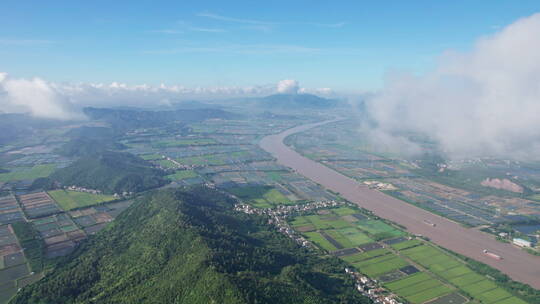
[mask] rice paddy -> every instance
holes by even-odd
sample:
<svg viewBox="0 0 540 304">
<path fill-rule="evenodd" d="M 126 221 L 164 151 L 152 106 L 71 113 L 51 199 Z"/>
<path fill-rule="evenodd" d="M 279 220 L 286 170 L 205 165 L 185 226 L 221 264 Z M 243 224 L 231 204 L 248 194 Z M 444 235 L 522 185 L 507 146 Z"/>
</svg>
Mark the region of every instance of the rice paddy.
<svg viewBox="0 0 540 304">
<path fill-rule="evenodd" d="M 110 195 L 95 194 L 83 192 L 74 191 L 58 190 L 50 191 L 48 193 L 58 204 L 62 209 L 66 211 L 78 208 L 90 206 L 110 201 L 116 199 L 114 196 Z"/>
</svg>

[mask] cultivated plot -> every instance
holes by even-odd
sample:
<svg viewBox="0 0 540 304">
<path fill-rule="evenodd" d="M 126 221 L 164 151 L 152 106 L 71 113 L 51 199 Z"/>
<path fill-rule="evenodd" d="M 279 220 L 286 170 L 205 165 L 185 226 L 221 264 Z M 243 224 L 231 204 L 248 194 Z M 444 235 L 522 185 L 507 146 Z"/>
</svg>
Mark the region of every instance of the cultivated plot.
<svg viewBox="0 0 540 304">
<path fill-rule="evenodd" d="M 53 191 L 49 191 L 48 193 L 58 204 L 63 210 L 68 211 L 73 209 L 85 207 L 94 205 L 109 201 L 117 199 L 111 195 L 96 194 L 76 191 L 58 190 Z"/>
</svg>

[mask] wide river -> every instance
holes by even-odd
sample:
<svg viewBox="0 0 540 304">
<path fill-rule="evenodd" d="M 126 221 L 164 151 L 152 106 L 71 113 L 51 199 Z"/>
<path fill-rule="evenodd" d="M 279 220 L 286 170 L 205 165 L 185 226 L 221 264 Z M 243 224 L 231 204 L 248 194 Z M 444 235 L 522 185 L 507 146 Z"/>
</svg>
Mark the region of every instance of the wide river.
<svg viewBox="0 0 540 304">
<path fill-rule="evenodd" d="M 540 256 L 534 256 L 510 244 L 500 242 L 495 240 L 493 236 L 475 229 L 468 229 L 457 223 L 372 189 L 334 170 L 301 155 L 284 144 L 283 140 L 289 135 L 301 132 L 333 121 L 326 121 L 317 123 L 303 125 L 289 129 L 281 133 L 267 136 L 260 141 L 260 147 L 273 155 L 279 163 L 320 184 L 328 189 L 339 193 L 348 200 L 366 209 L 370 210 L 379 217 L 387 219 L 406 227 L 410 233 L 424 235 L 437 244 L 443 247 L 489 265 L 507 274 L 514 280 L 529 284 L 536 289 L 540 289 Z M 484 254 L 484 249 L 502 256 L 503 260 L 497 260 Z M 435 228 L 426 224 L 426 220 L 436 224 Z"/>
</svg>

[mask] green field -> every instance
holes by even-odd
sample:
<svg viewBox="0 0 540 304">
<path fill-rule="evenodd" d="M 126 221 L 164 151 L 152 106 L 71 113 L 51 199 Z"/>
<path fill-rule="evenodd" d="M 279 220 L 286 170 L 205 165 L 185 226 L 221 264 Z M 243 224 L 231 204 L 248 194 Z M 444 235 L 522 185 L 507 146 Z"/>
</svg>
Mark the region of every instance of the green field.
<svg viewBox="0 0 540 304">
<path fill-rule="evenodd" d="M 226 189 L 231 193 L 244 200 L 255 207 L 262 208 L 269 208 L 274 207 L 278 205 L 284 205 L 291 204 L 292 202 L 280 192 L 274 188 L 266 186 L 255 186 L 251 187 L 238 187 Z"/>
<path fill-rule="evenodd" d="M 359 213 L 358 211 L 348 207 L 339 207 L 341 208 L 332 209 L 331 211 L 335 214 L 339 216 L 341 216 L 355 214 Z"/>
<path fill-rule="evenodd" d="M 391 247 L 397 250 L 401 250 L 417 246 L 422 244 L 423 243 L 419 240 L 415 239 L 411 240 L 409 240 L 391 245 Z"/>
<path fill-rule="evenodd" d="M 157 148 L 161 148 L 176 147 L 180 146 L 201 145 L 209 145 L 218 143 L 214 140 L 209 138 L 203 138 L 201 139 L 187 139 L 173 140 L 161 141 L 153 143 L 152 146 Z"/>
<path fill-rule="evenodd" d="M 299 217 L 295 217 L 290 223 L 293 227 L 309 225 L 310 223 L 310 222 L 307 218 L 302 216 L 297 216 Z"/>
<path fill-rule="evenodd" d="M 448 270 L 460 266 L 464 265 L 453 257 L 448 255 L 440 250 L 428 245 L 420 245 L 415 247 L 404 249 L 400 252 L 408 257 L 414 261 L 427 268 L 436 274 L 443 276 Z"/>
<path fill-rule="evenodd" d="M 147 160 L 155 160 L 162 159 L 163 157 L 162 155 L 156 154 L 145 154 L 143 155 L 139 155 L 142 159 Z"/>
<path fill-rule="evenodd" d="M 279 172 L 266 172 L 267 177 L 271 179 L 272 181 L 276 182 L 280 182 L 283 178 Z"/>
<path fill-rule="evenodd" d="M 169 169 L 171 168 L 175 168 L 178 166 L 175 163 L 169 160 L 165 159 L 161 159 L 156 161 L 161 167 Z"/>
<path fill-rule="evenodd" d="M 342 217 L 359 213 L 356 209 L 348 207 L 339 207 L 341 208 L 329 209 L 330 214 L 316 214 L 296 217 L 289 223 L 294 227 L 303 227 L 312 228 L 324 232 L 338 243 L 344 248 L 354 248 L 365 244 L 374 242 L 374 238 L 364 231 L 369 229 L 362 230 L 358 228 L 356 224 L 348 221 Z M 378 220 L 364 220 L 365 224 L 364 226 L 369 228 L 370 231 L 377 233 L 383 232 L 386 233 L 389 231 L 396 234 L 401 234 L 400 231 Z"/>
<path fill-rule="evenodd" d="M 386 255 L 374 258 L 351 264 L 355 267 L 368 276 L 373 277 L 377 277 L 383 274 L 403 267 L 409 265 L 406 261 L 394 255 Z"/>
<path fill-rule="evenodd" d="M 379 220 L 368 219 L 366 220 L 362 220 L 357 222 L 358 227 L 363 230 L 369 233 L 377 240 L 406 235 L 403 231 L 397 229 Z"/>
<path fill-rule="evenodd" d="M 188 157 L 177 159 L 175 160 L 181 163 L 187 165 L 224 165 L 225 161 L 221 159 L 216 155 L 218 154 L 208 154 L 206 155 Z"/>
<path fill-rule="evenodd" d="M 16 181 L 21 180 L 30 180 L 49 176 L 55 169 L 57 165 L 51 164 L 44 164 L 42 165 L 38 165 L 31 167 L 20 167 L 11 169 L 10 168 L 11 172 L 5 173 L 0 174 L 0 182 Z"/>
<path fill-rule="evenodd" d="M 525 303 L 509 293 L 484 276 L 476 273 L 460 261 L 436 248 L 428 245 L 420 245 L 418 246 L 401 250 L 401 253 L 417 263 L 425 267 L 435 274 L 446 280 L 470 296 L 485 303 L 499 303 L 499 301 L 510 303 Z M 414 303 L 420 299 L 404 297 L 408 300 Z"/>
<path fill-rule="evenodd" d="M 463 262 L 440 249 L 418 239 L 412 239 L 389 245 L 392 249 L 397 250 L 399 254 L 426 268 L 427 272 L 421 271 L 408 276 L 398 270 L 410 264 L 407 261 L 386 248 L 382 248 L 340 257 L 364 274 L 373 278 L 380 278 L 384 275 L 384 280 L 392 281 L 384 284 L 387 288 L 412 304 L 421 304 L 454 292 L 469 296 L 482 303 L 495 304 L 525 303 L 491 281 L 484 276 L 474 272 Z M 345 248 L 353 248 L 378 240 L 406 235 L 404 232 L 380 220 L 370 219 L 360 220 L 351 224 L 340 217 L 358 213 L 354 208 L 342 207 L 330 210 L 332 214 L 316 214 L 296 217 L 289 223 L 294 227 L 306 227 L 311 226 L 319 231 L 302 232 L 304 236 L 319 247 L 328 251 L 334 251 L 338 249 L 320 234 L 325 233 Z"/>
<path fill-rule="evenodd" d="M 366 235 L 366 234 L 359 231 L 356 228 L 352 227 L 348 227 L 340 229 L 339 228 L 339 232 L 355 247 L 361 245 L 373 242 L 373 240 Z"/>
<path fill-rule="evenodd" d="M 379 249 L 377 249 L 348 256 L 340 257 L 344 260 L 350 263 L 355 263 L 369 259 L 385 255 L 386 255 L 392 252 L 387 249 L 383 248 Z"/>
<path fill-rule="evenodd" d="M 343 248 L 350 248 L 354 247 L 354 244 L 338 230 L 325 230 L 324 232 L 337 242 L 342 245 Z"/>
<path fill-rule="evenodd" d="M 409 302 L 414 303 L 423 303 L 429 300 L 440 297 L 441 296 L 446 295 L 454 291 L 454 290 L 447 286 L 443 285 L 438 285 L 434 287 L 427 289 L 423 291 L 407 297 L 405 297 Z"/>
<path fill-rule="evenodd" d="M 169 175 L 166 176 L 166 178 L 172 181 L 183 180 L 183 179 L 192 178 L 198 177 L 198 175 L 195 171 L 189 170 L 185 170 L 181 171 L 178 171 L 173 174 Z"/>
<path fill-rule="evenodd" d="M 94 194 L 83 192 L 60 190 L 55 190 L 53 191 L 49 191 L 48 193 L 58 204 L 62 209 L 66 211 L 71 210 L 77 208 L 95 205 L 104 202 L 110 201 L 116 199 L 114 196 L 110 195 Z"/>
<path fill-rule="evenodd" d="M 386 283 L 385 286 L 392 291 L 396 293 L 410 302 L 415 304 L 420 303 L 448 294 L 454 290 L 447 286 L 443 285 L 443 283 L 426 274 L 421 272 L 406 277 L 390 283 Z"/>
<path fill-rule="evenodd" d="M 328 251 L 332 251 L 337 250 L 337 248 L 325 239 L 320 233 L 316 232 L 307 232 L 303 234 L 307 237 L 307 239 L 323 249 Z"/>
</svg>

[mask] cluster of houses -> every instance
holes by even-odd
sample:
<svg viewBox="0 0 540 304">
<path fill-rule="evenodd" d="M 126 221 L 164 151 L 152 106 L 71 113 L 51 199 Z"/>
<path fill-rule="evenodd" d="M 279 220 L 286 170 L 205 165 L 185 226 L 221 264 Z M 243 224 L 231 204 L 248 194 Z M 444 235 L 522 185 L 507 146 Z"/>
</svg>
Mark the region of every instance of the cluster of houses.
<svg viewBox="0 0 540 304">
<path fill-rule="evenodd" d="M 72 186 L 68 186 L 64 187 L 64 190 L 74 191 L 81 192 L 89 193 L 94 194 L 102 194 L 102 191 L 93 189 L 88 189 L 86 188 L 73 185 Z M 116 198 L 126 197 L 130 196 L 134 194 L 133 192 L 129 192 L 125 191 L 121 193 L 115 193 L 112 195 Z"/>
<path fill-rule="evenodd" d="M 64 188 L 65 190 L 81 192 L 89 193 L 94 194 L 100 194 L 103 193 L 99 190 L 92 189 L 88 189 L 86 188 L 73 185 L 65 187 Z"/>
<path fill-rule="evenodd" d="M 116 198 L 126 197 L 131 196 L 135 193 L 131 192 L 123 191 L 125 192 L 120 193 L 122 194 L 115 193 L 112 195 Z"/>
<path fill-rule="evenodd" d="M 290 215 L 304 212 L 308 212 L 314 210 L 323 208 L 336 207 L 345 203 L 332 200 L 330 201 L 322 201 L 303 204 L 291 205 L 280 205 L 274 208 L 256 208 L 250 205 L 241 203 L 235 205 L 235 209 L 238 211 L 241 211 L 245 213 L 252 214 L 267 215 L 271 217 L 281 217 L 285 218 Z"/>
<path fill-rule="evenodd" d="M 351 276 L 356 282 L 356 286 L 357 290 L 365 296 L 371 299 L 374 303 L 393 304 L 402 304 L 396 297 L 395 295 L 390 293 L 385 289 L 379 286 L 376 280 L 373 280 L 355 271 L 351 268 L 345 268 L 345 272 Z"/>
<path fill-rule="evenodd" d="M 284 233 L 303 247 L 315 248 L 314 245 L 290 227 L 285 218 L 291 215 L 323 208 L 334 207 L 346 203 L 333 201 L 321 201 L 300 205 L 291 205 L 289 206 L 281 205 L 276 208 L 255 208 L 247 204 L 239 203 L 235 205 L 235 210 L 249 214 L 265 215 L 270 216 L 269 223 L 275 225 L 280 232 Z M 370 298 L 374 303 L 391 304 L 403 304 L 397 300 L 395 295 L 390 293 L 385 289 L 379 286 L 377 282 L 355 271 L 351 268 L 345 268 L 345 272 L 350 275 L 356 282 L 356 289 L 365 296 Z"/>
<path fill-rule="evenodd" d="M 519 247 L 532 249 L 534 250 L 537 245 L 538 245 L 537 240 L 539 236 L 538 234 L 531 234 L 527 235 L 529 239 L 525 239 L 511 236 L 513 235 L 506 232 L 501 232 L 497 234 L 499 238 L 510 242 L 514 245 L 518 246 Z M 539 247 L 537 250 L 540 249 Z"/>
<path fill-rule="evenodd" d="M 397 190 L 397 188 L 393 185 L 389 183 L 385 183 L 377 181 L 364 181 L 363 183 L 369 187 L 370 188 L 380 190 Z"/>
<path fill-rule="evenodd" d="M 285 219 L 292 214 L 297 214 L 303 212 L 307 212 L 322 208 L 334 207 L 345 203 L 332 200 L 333 201 L 323 201 L 315 202 L 299 205 L 288 205 L 290 206 L 281 205 L 275 208 L 255 208 L 250 205 L 241 203 L 235 205 L 235 210 L 249 214 L 265 215 L 269 217 L 269 224 L 275 225 L 281 233 L 283 233 L 288 236 L 303 247 L 314 247 L 309 241 L 292 229 Z"/>
</svg>

